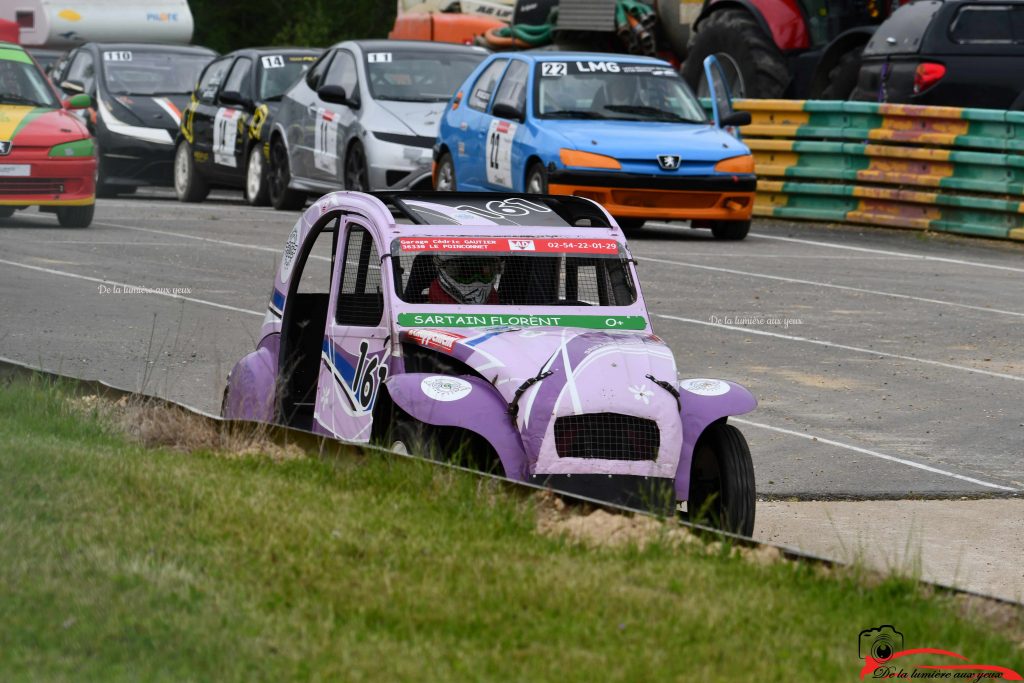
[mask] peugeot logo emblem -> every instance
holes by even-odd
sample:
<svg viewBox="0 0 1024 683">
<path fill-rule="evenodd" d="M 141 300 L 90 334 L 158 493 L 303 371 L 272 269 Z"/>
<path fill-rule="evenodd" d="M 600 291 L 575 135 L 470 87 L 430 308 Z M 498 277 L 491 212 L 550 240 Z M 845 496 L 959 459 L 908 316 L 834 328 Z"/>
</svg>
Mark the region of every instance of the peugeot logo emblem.
<svg viewBox="0 0 1024 683">
<path fill-rule="evenodd" d="M 680 155 L 658 155 L 657 159 L 660 166 L 663 170 L 675 170 L 679 168 L 681 160 Z"/>
<path fill-rule="evenodd" d="M 6 156 L 10 153 L 12 146 L 12 142 L 8 140 L 0 140 L 0 155 Z"/>
</svg>

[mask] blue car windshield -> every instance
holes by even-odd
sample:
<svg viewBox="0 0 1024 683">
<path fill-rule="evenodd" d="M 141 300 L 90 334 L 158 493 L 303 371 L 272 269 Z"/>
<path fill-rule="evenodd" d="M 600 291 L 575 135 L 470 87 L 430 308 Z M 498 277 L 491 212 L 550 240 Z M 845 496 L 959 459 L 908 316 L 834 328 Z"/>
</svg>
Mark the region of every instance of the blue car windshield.
<svg viewBox="0 0 1024 683">
<path fill-rule="evenodd" d="M 568 60 L 540 62 L 536 65 L 535 114 L 538 118 L 559 119 L 597 119 L 702 123 L 707 121 L 704 111 L 688 86 L 670 66 L 613 61 Z"/>
<path fill-rule="evenodd" d="M 476 67 L 487 56 L 484 52 L 428 50 L 395 49 L 388 51 L 374 51 L 366 53 L 366 67 L 369 91 L 375 100 L 420 102 L 446 102 L 452 97 L 457 89 Z"/>
</svg>

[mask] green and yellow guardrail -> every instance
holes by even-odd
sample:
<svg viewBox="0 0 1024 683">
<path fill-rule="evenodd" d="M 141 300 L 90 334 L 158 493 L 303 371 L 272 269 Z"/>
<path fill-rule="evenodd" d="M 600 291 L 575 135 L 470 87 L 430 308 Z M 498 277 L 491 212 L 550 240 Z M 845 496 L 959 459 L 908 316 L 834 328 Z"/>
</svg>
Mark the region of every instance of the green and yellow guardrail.
<svg viewBox="0 0 1024 683">
<path fill-rule="evenodd" d="M 873 224 L 1024 241 L 1024 112 L 835 101 L 736 100 L 735 109 L 752 113 L 752 124 L 742 129 L 743 140 L 753 151 L 759 180 L 754 214 L 759 216 Z"/>
</svg>

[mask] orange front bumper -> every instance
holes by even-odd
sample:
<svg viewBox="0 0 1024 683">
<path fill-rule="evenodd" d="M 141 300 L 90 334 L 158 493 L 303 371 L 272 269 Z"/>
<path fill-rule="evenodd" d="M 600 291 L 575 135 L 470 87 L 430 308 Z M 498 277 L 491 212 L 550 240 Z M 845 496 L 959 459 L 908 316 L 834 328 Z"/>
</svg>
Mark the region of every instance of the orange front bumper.
<svg viewBox="0 0 1024 683">
<path fill-rule="evenodd" d="M 618 217 L 673 220 L 749 220 L 752 214 L 755 192 L 716 192 L 605 188 L 550 184 L 548 193 L 579 196 L 598 202 L 612 215 Z"/>
</svg>

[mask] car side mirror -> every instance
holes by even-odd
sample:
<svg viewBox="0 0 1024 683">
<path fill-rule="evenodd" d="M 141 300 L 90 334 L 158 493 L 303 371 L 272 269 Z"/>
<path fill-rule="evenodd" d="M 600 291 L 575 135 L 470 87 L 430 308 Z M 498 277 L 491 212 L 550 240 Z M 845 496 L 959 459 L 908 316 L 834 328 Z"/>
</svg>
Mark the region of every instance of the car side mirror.
<svg viewBox="0 0 1024 683">
<path fill-rule="evenodd" d="M 77 94 L 85 92 L 85 87 L 83 82 L 71 80 L 66 80 L 60 83 L 60 87 L 66 94 L 71 95 Z"/>
<path fill-rule="evenodd" d="M 222 104 L 234 105 L 248 108 L 252 107 L 253 102 L 237 91 L 222 91 L 219 96 L 219 99 Z"/>
<path fill-rule="evenodd" d="M 343 86 L 333 85 L 324 85 L 317 90 L 317 94 L 320 99 L 329 103 L 345 105 L 354 108 L 358 108 L 359 103 L 350 99 Z"/>
<path fill-rule="evenodd" d="M 492 109 L 492 113 L 495 117 L 514 120 L 517 121 L 522 122 L 525 117 L 524 112 L 512 105 L 504 103 L 496 103 Z"/>
<path fill-rule="evenodd" d="M 721 127 L 738 127 L 750 125 L 752 121 L 751 113 L 746 111 L 734 112 L 721 120 Z"/>
<path fill-rule="evenodd" d="M 79 109 L 89 109 L 92 105 L 92 101 L 89 95 L 82 93 L 80 93 L 73 96 L 68 100 L 65 101 L 65 108 L 74 110 Z"/>
</svg>

